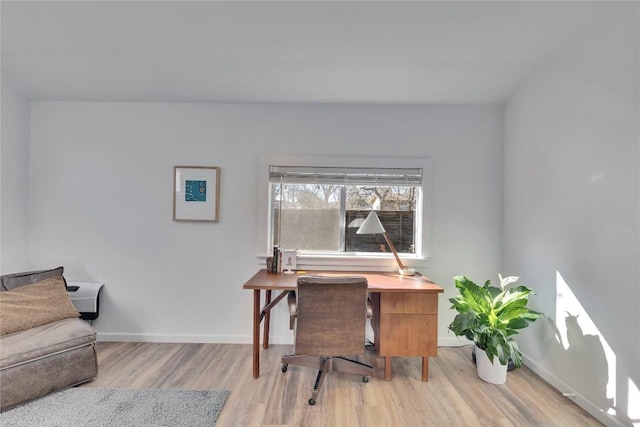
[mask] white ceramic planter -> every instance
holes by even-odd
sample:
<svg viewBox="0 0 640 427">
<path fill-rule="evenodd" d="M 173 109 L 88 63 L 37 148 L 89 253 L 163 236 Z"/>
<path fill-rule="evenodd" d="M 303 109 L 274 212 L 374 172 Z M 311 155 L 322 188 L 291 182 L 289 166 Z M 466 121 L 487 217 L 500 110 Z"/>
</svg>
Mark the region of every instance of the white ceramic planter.
<svg viewBox="0 0 640 427">
<path fill-rule="evenodd" d="M 495 384 L 503 384 L 506 382 L 507 370 L 507 365 L 501 365 L 498 359 L 494 357 L 494 363 L 492 363 L 486 354 L 485 351 L 476 346 L 476 363 L 478 376 L 485 381 Z"/>
</svg>

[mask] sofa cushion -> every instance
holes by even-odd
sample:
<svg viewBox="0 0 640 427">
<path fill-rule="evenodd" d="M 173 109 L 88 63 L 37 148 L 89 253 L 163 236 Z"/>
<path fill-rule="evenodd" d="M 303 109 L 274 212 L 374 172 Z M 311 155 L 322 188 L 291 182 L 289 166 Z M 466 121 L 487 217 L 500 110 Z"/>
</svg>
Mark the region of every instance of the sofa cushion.
<svg viewBox="0 0 640 427">
<path fill-rule="evenodd" d="M 52 269 L 17 273 L 0 276 L 1 291 L 11 290 L 18 287 L 31 284 L 50 278 L 59 276 L 63 277 L 64 268 L 63 266 Z M 65 285 L 66 287 L 66 280 Z"/>
<path fill-rule="evenodd" d="M 79 314 L 68 296 L 62 276 L 51 278 L 29 285 L 21 286 L 10 291 L 0 292 L 0 336 L 10 333 L 27 329 L 65 318 L 78 317 Z"/>
<path fill-rule="evenodd" d="M 0 370 L 1 370 L 72 349 L 92 344 L 96 339 L 96 331 L 87 323 L 77 318 L 68 318 L 26 330 L 3 335 L 0 340 Z"/>
</svg>

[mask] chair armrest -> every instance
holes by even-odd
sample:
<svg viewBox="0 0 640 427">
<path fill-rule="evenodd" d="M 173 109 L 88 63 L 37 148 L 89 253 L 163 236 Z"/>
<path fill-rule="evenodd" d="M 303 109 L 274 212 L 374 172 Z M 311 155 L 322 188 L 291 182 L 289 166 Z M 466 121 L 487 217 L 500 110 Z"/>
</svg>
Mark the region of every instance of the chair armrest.
<svg viewBox="0 0 640 427">
<path fill-rule="evenodd" d="M 297 317 L 297 303 L 296 292 L 294 291 L 289 291 L 287 298 L 290 316 L 293 317 Z"/>
</svg>

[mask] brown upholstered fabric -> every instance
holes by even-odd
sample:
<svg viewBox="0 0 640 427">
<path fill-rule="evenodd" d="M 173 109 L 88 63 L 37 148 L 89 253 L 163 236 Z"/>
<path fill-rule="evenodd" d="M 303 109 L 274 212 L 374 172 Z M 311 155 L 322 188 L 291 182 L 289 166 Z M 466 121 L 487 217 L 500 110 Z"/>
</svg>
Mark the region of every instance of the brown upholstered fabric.
<svg viewBox="0 0 640 427">
<path fill-rule="evenodd" d="M 364 349 L 367 289 L 367 282 L 365 278 L 349 276 L 342 277 L 303 276 L 298 279 L 297 319 L 295 341 L 295 353 L 303 355 L 336 356 L 363 354 Z"/>
<path fill-rule="evenodd" d="M 296 291 L 289 291 L 287 298 L 288 305 L 290 317 L 290 329 L 294 329 L 295 325 L 295 321 L 298 315 L 297 300 Z M 371 299 L 367 295 L 366 308 L 366 319 L 373 319 L 373 311 Z"/>
<path fill-rule="evenodd" d="M 68 296 L 62 276 L 48 278 L 33 284 L 21 286 L 9 291 L 0 292 L 0 335 L 6 334 L 27 329 L 66 318 L 78 317 L 79 314 Z"/>
</svg>

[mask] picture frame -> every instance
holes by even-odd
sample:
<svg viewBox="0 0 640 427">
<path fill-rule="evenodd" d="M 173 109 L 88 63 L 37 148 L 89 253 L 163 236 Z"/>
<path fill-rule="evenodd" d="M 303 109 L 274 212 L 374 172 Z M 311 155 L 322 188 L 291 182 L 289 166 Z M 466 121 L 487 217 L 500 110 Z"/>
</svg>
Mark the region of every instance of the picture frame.
<svg viewBox="0 0 640 427">
<path fill-rule="evenodd" d="M 174 166 L 173 195 L 173 221 L 219 222 L 220 167 L 204 166 Z"/>
<path fill-rule="evenodd" d="M 280 263 L 282 269 L 282 273 L 291 274 L 297 269 L 297 257 L 298 251 L 294 249 L 292 250 L 283 249 L 280 253 L 282 253 Z"/>
</svg>

